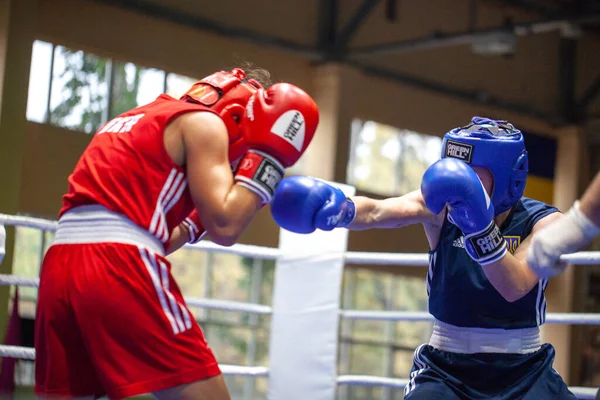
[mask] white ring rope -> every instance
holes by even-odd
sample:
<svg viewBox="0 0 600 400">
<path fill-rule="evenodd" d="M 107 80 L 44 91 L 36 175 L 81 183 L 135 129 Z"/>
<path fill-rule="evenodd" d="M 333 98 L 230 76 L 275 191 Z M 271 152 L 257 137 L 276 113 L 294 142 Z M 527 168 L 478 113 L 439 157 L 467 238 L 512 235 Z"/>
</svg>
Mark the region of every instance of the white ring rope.
<svg viewBox="0 0 600 400">
<path fill-rule="evenodd" d="M 366 386 L 374 386 L 401 389 L 410 381 L 407 379 L 402 379 L 383 377 L 356 375 L 342 375 L 337 377 L 337 385 L 343 385 Z M 230 365 L 219 365 L 223 375 L 236 376 L 268 377 L 269 372 L 268 368 L 255 366 L 254 367 Z M 35 349 L 24 347 L 0 345 L 0 357 L 8 357 L 18 359 L 35 360 Z M 594 399 L 598 389 L 594 388 L 578 387 L 568 387 L 579 399 Z"/>
<path fill-rule="evenodd" d="M 388 253 L 366 252 L 345 252 L 345 262 L 358 265 L 364 264 L 387 265 L 396 265 L 422 267 L 428 266 L 428 255 L 419 253 Z M 207 241 L 203 241 L 192 245 L 187 243 L 184 247 L 212 252 L 218 252 L 230 254 L 236 254 L 242 256 L 261 259 L 268 259 L 272 260 L 277 259 L 280 255 L 279 249 L 261 246 L 237 244 L 230 247 L 225 247 Z M 51 221 L 39 218 L 20 216 L 14 216 L 0 213 L 0 225 L 21 226 L 39 229 L 49 231 L 55 231 L 58 225 L 57 221 Z M 600 263 L 600 252 L 596 251 L 594 252 L 580 252 L 561 256 L 560 260 L 568 263 L 580 265 L 588 265 Z"/>
<path fill-rule="evenodd" d="M 281 255 L 279 249 L 260 246 L 239 244 L 235 244 L 229 247 L 221 246 L 209 241 L 202 241 L 195 244 L 186 244 L 184 248 L 203 250 L 209 252 L 215 252 L 238 255 L 244 257 L 267 260 L 276 260 Z"/>
<path fill-rule="evenodd" d="M 262 377 L 268 377 L 269 373 L 269 369 L 265 367 L 261 367 L 255 366 L 251 367 L 247 366 L 227 365 L 223 365 L 219 364 L 219 366 L 223 375 L 236 376 Z"/>
<path fill-rule="evenodd" d="M 387 253 L 365 252 L 345 252 L 345 262 L 347 263 L 360 265 L 364 264 L 381 265 L 396 265 L 422 267 L 429 265 L 428 254 L 412 253 Z"/>
<path fill-rule="evenodd" d="M 15 226 L 20 226 L 25 227 L 34 228 L 47 231 L 54 231 L 57 229 L 58 223 L 57 221 L 51 221 L 39 218 L 20 216 L 14 216 L 0 213 L 0 225 Z"/>
<path fill-rule="evenodd" d="M 337 377 L 337 384 L 340 385 L 363 386 L 374 386 L 401 389 L 409 383 L 409 379 L 402 379 L 386 377 L 371 376 L 365 375 L 341 375 Z"/>
<path fill-rule="evenodd" d="M 416 322 L 420 321 L 433 322 L 433 316 L 427 312 L 423 311 L 382 311 L 360 310 L 340 310 L 340 317 L 348 319 L 367 320 L 398 321 L 411 321 Z M 223 300 L 186 297 L 185 300 L 188 306 L 227 311 L 238 312 L 245 312 L 264 315 L 268 315 L 272 314 L 272 308 L 268 306 L 254 303 L 249 303 Z M 547 313 L 546 324 L 596 325 L 600 325 L 600 313 Z M 36 287 L 39 285 L 39 278 L 24 278 L 11 275 L 6 275 L 0 274 L 0 286 L 5 285 L 10 285 Z"/>
<path fill-rule="evenodd" d="M 189 297 L 184 297 L 185 300 L 188 306 L 198 307 L 208 309 L 238 312 L 245 312 L 264 315 L 268 315 L 272 314 L 272 307 L 260 304 L 224 300 Z M 26 278 L 10 275 L 0 274 L 0 286 L 12 285 L 16 286 L 39 287 L 39 278 Z"/>
<path fill-rule="evenodd" d="M 400 389 L 404 388 L 409 381 L 408 379 L 399 379 L 395 378 L 360 375 L 342 375 L 337 377 L 337 384 L 340 385 L 363 386 L 373 386 Z M 578 387 L 569 387 L 569 390 L 575 394 L 578 399 L 594 399 L 599 389 L 598 388 Z"/>
<path fill-rule="evenodd" d="M 600 251 L 588 251 L 586 252 L 581 252 L 570 254 L 560 256 L 560 261 L 565 262 L 572 264 L 579 265 L 594 265 L 600 263 Z"/>
<path fill-rule="evenodd" d="M 263 377 L 268 377 L 268 368 L 255 366 L 251 367 L 246 366 L 228 365 L 218 365 L 224 375 L 244 376 Z M 28 360 L 35 360 L 35 349 L 26 347 L 14 346 L 0 345 L 0 357 L 5 357 Z"/>
<path fill-rule="evenodd" d="M 183 248 L 188 248 L 207 251 L 208 252 L 216 252 L 239 255 L 243 257 L 247 257 L 259 259 L 276 260 L 280 255 L 279 249 L 267 247 L 250 245 L 236 244 L 229 247 L 221 246 L 209 241 L 202 241 L 195 244 L 186 244 Z M 50 221 L 38 218 L 19 216 L 13 216 L 0 213 L 0 225 L 29 227 L 52 232 L 56 231 L 58 225 L 58 221 Z"/>
<path fill-rule="evenodd" d="M 0 274 L 0 286 L 10 286 L 33 287 L 39 287 L 39 278 L 30 278 L 4 274 Z"/>
<path fill-rule="evenodd" d="M 428 255 L 419 253 L 388 253 L 366 252 L 345 252 L 345 262 L 358 265 L 364 264 L 379 265 L 396 265 L 422 267 L 429 265 Z M 580 252 L 561 256 L 560 260 L 571 264 L 582 265 L 594 265 L 600 263 L 600 251 L 591 251 L 589 252 Z"/>
<path fill-rule="evenodd" d="M 433 322 L 434 318 L 430 313 L 423 311 L 381 311 L 359 310 L 341 310 L 340 313 L 341 318 L 360 320 L 402 321 L 409 321 L 416 322 L 420 321 Z M 600 325 L 600 313 L 548 313 L 546 319 L 545 323 L 550 324 L 588 325 Z"/>
<path fill-rule="evenodd" d="M 207 309 L 219 310 L 237 312 L 245 312 L 263 315 L 272 315 L 272 307 L 260 304 L 252 303 L 212 299 L 208 299 L 185 297 L 186 305 Z"/>
<path fill-rule="evenodd" d="M 340 317 L 345 319 L 360 320 L 399 321 L 424 322 L 433 322 L 433 317 L 430 313 L 423 311 L 381 311 L 359 310 L 340 310 Z"/>
<path fill-rule="evenodd" d="M 6 357 L 19 359 L 30 360 L 35 360 L 35 349 L 31 348 L 16 346 L 4 345 L 0 345 L 0 357 Z"/>
</svg>

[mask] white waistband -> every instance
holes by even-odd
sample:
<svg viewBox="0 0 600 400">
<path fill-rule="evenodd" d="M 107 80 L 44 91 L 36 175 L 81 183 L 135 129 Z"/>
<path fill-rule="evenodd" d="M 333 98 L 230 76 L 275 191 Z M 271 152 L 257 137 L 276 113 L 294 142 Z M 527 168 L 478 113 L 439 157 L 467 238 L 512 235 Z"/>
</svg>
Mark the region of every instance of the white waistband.
<svg viewBox="0 0 600 400">
<path fill-rule="evenodd" d="M 470 354 L 477 353 L 516 353 L 523 354 L 535 352 L 541 348 L 541 341 L 539 328 L 529 328 L 509 330 L 502 329 L 468 328 L 454 326 L 436 320 L 433 325 L 433 329 L 429 344 L 436 349 L 449 352 Z"/>
<path fill-rule="evenodd" d="M 107 242 L 129 244 L 144 247 L 164 257 L 164 245 L 156 238 L 123 215 L 111 211 L 100 205 L 92 205 L 90 206 L 80 206 L 72 209 L 63 214 L 59 220 L 53 244 L 68 244 L 101 243 Z"/>
</svg>

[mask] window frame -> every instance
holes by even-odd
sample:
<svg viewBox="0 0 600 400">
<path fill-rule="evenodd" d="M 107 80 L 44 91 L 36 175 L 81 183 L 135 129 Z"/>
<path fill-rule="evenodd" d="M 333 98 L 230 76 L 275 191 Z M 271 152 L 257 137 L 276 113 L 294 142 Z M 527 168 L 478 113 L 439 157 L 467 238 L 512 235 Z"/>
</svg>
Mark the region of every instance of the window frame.
<svg viewBox="0 0 600 400">
<path fill-rule="evenodd" d="M 74 51 L 81 51 L 85 54 L 90 54 L 107 60 L 106 69 L 107 100 L 106 105 L 102 111 L 101 126 L 109 121 L 114 101 L 113 97 L 114 73 L 114 63 L 118 62 L 127 64 L 130 63 L 141 69 L 154 69 L 163 73 L 164 77 L 162 80 L 162 93 L 168 93 L 168 82 L 170 76 L 180 76 L 194 80 L 198 78 L 189 77 L 170 71 L 138 64 L 132 61 L 125 61 L 112 57 L 108 57 L 76 48 L 72 48 L 66 45 L 59 44 L 39 39 L 33 41 L 51 45 L 50 67 L 48 71 L 49 76 L 48 83 L 46 102 L 44 109 L 44 116 L 41 123 L 59 127 L 71 131 L 94 135 L 96 131 L 88 133 L 81 129 L 74 129 L 56 124 L 51 122 L 51 114 L 52 116 L 51 103 L 52 91 L 55 85 L 54 78 L 56 54 L 58 47 L 64 47 Z M 39 123 L 39 122 L 28 119 L 28 122 Z"/>
<path fill-rule="evenodd" d="M 371 120 L 358 118 L 354 118 L 350 125 L 350 142 L 345 182 L 349 184 L 355 186 L 358 191 L 378 196 L 390 197 L 401 196 L 419 188 L 419 186 L 404 188 L 405 182 L 413 183 L 414 173 L 406 173 L 419 165 L 432 165 L 431 159 L 439 159 L 439 154 L 441 154 L 442 138 L 438 136 L 397 127 Z M 373 168 L 382 157 L 381 146 L 374 151 L 374 145 L 369 141 L 363 141 L 361 137 L 366 125 L 373 125 L 368 129 L 373 129 L 375 137 L 372 142 L 378 143 L 381 139 L 380 135 L 388 136 L 392 133 L 388 140 L 393 137 L 397 139 L 399 148 L 393 159 L 388 156 L 383 158 L 388 159 L 392 167 L 383 169 Z M 357 167 L 368 164 L 372 169 L 366 179 L 357 177 Z M 420 139 L 422 147 L 416 152 L 411 151 L 411 138 L 414 134 Z M 368 162 L 362 161 L 358 151 L 359 146 L 369 146 Z M 430 140 L 439 141 L 439 151 L 430 152 L 430 146 L 426 145 Z M 374 185 L 369 183 L 376 177 L 381 177 L 385 180 L 384 185 L 386 189 L 382 189 L 380 182 Z M 427 154 L 426 156 L 419 156 L 416 160 L 406 155 Z"/>
</svg>

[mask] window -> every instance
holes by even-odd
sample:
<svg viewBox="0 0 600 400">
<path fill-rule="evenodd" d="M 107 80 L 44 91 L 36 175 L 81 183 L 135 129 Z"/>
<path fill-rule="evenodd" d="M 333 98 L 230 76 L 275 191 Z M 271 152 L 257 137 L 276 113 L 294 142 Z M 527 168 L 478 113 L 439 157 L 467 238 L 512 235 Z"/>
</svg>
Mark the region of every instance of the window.
<svg viewBox="0 0 600 400">
<path fill-rule="evenodd" d="M 21 227 L 15 227 L 15 243 L 12 274 L 21 277 L 38 278 L 43 257 L 54 237 L 54 232 L 41 231 L 33 228 Z M 35 306 L 37 299 L 37 288 L 29 287 L 20 287 L 19 292 L 19 313 L 22 318 L 34 318 L 35 314 Z M 10 297 L 14 299 L 16 287 L 11 285 L 10 292 Z"/>
<path fill-rule="evenodd" d="M 422 343 L 426 342 L 431 332 L 431 322 L 408 322 L 353 320 L 342 320 L 340 327 L 338 374 L 360 374 L 402 378 L 408 377 L 412 364 L 414 350 Z M 363 269 L 346 269 L 344 273 L 342 307 L 346 309 L 411 311 L 427 311 L 426 284 L 424 279 L 406 277 Z M 339 386 L 337 396 L 337 400 L 366 399 L 402 399 L 404 391 L 378 387 Z"/>
<path fill-rule="evenodd" d="M 27 119 L 34 122 L 42 123 L 46 121 L 48 109 L 48 101 L 53 59 L 53 46 L 49 43 L 38 41 L 34 41 L 32 49 L 32 57 L 28 90 Z"/>
<path fill-rule="evenodd" d="M 39 274 L 41 262 L 44 254 L 44 232 L 32 228 L 20 227 L 15 227 L 16 231 L 13 268 L 12 274 L 22 277 L 37 278 Z M 37 299 L 37 288 L 29 287 L 19 287 L 19 313 L 22 318 L 33 318 L 35 314 L 35 306 Z M 10 289 L 11 297 L 14 299 L 16 287 L 12 285 Z"/>
<path fill-rule="evenodd" d="M 32 122 L 47 123 L 72 130 L 88 133 L 94 133 L 108 120 L 132 108 L 152 102 L 162 93 L 167 93 L 176 98 L 180 97 L 196 80 L 196 79 L 153 68 L 143 67 L 130 62 L 114 60 L 89 53 L 83 51 L 36 40 L 33 45 L 29 84 L 27 111 L 27 119 Z"/>
<path fill-rule="evenodd" d="M 175 98 L 180 98 L 198 79 L 188 77 L 180 75 L 174 74 L 169 74 L 167 78 L 166 87 L 166 93 L 171 96 Z"/>
<path fill-rule="evenodd" d="M 54 59 L 51 86 L 50 109 L 50 123 L 59 126 L 88 133 L 94 133 L 103 123 L 106 119 L 104 113 L 107 107 L 108 86 L 107 81 L 107 68 L 109 60 L 92 54 L 70 49 L 62 46 L 56 46 L 54 50 Z"/>
<path fill-rule="evenodd" d="M 412 131 L 399 129 L 371 121 L 354 120 L 351 129 L 352 140 L 350 157 L 347 172 L 347 181 L 358 189 L 375 194 L 393 196 L 402 195 L 419 188 L 422 176 L 426 169 L 434 162 L 440 158 L 442 138 L 420 134 Z"/>
<path fill-rule="evenodd" d="M 141 105 L 147 104 L 155 100 L 165 90 L 165 72 L 160 70 L 140 67 L 132 63 L 112 62 L 112 81 L 111 104 L 109 119 L 113 118 L 124 112 Z"/>
</svg>

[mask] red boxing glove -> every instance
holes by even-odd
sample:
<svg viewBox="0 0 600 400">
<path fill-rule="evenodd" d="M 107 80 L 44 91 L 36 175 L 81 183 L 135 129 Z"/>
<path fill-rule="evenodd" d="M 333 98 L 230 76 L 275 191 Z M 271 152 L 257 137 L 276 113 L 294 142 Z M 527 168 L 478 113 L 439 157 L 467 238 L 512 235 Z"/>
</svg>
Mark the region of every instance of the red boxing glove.
<svg viewBox="0 0 600 400">
<path fill-rule="evenodd" d="M 206 234 L 206 231 L 203 226 L 199 218 L 199 215 L 195 209 L 194 209 L 187 218 L 182 221 L 182 225 L 187 229 L 189 236 L 188 243 L 193 244 L 198 242 L 203 239 Z"/>
<path fill-rule="evenodd" d="M 246 187 L 262 197 L 264 203 L 269 203 L 276 188 L 283 177 L 285 168 L 293 166 L 305 151 L 313 138 L 319 121 L 319 112 L 316 104 L 312 98 L 301 89 L 293 85 L 285 83 L 278 83 L 267 89 L 259 89 L 248 101 L 244 118 L 241 125 L 244 140 L 250 150 L 246 154 L 242 160 L 235 177 L 236 182 Z"/>
</svg>

